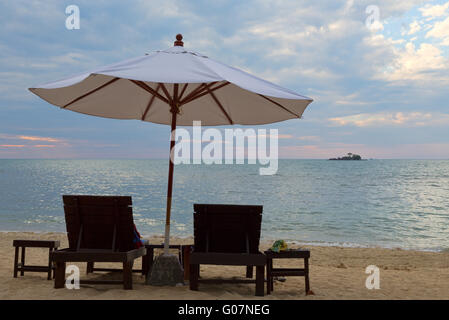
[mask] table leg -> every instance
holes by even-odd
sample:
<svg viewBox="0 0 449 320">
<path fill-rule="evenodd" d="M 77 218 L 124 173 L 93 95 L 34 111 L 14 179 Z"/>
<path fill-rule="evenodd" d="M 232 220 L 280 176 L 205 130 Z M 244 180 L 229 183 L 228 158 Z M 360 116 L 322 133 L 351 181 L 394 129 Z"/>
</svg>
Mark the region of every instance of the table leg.
<svg viewBox="0 0 449 320">
<path fill-rule="evenodd" d="M 24 269 L 23 269 L 25 266 L 25 249 L 27 248 L 23 247 L 22 246 L 21 257 L 21 268 L 20 272 L 21 276 L 24 276 Z"/>
<path fill-rule="evenodd" d="M 273 292 L 274 290 L 274 286 L 273 273 L 272 275 L 273 269 L 273 259 L 270 259 L 270 291 Z"/>
<path fill-rule="evenodd" d="M 308 258 L 305 258 L 304 260 L 305 278 L 305 283 L 306 295 L 308 294 L 310 290 L 309 279 L 309 263 Z"/>
<path fill-rule="evenodd" d="M 48 273 L 47 280 L 51 280 L 52 276 L 52 265 L 51 256 L 52 248 L 49 248 L 49 252 L 48 265 Z"/>
<path fill-rule="evenodd" d="M 52 260 L 52 267 L 53 277 L 51 278 L 55 279 L 56 273 L 56 267 L 54 262 Z M 56 248 L 53 248 L 52 251 L 53 252 L 57 250 Z"/>
<path fill-rule="evenodd" d="M 15 248 L 14 268 L 14 278 L 17 278 L 18 266 L 18 262 L 19 248 L 17 245 Z"/>
<path fill-rule="evenodd" d="M 271 293 L 273 290 L 273 281 L 271 273 L 272 271 L 272 260 L 273 259 L 269 258 L 267 260 L 267 294 L 271 294 Z"/>
<path fill-rule="evenodd" d="M 270 261 L 268 257 L 266 266 L 267 272 L 266 272 L 267 288 L 267 295 L 269 295 L 271 291 L 270 290 L 270 273 L 271 273 L 269 265 L 269 261 Z"/>
</svg>

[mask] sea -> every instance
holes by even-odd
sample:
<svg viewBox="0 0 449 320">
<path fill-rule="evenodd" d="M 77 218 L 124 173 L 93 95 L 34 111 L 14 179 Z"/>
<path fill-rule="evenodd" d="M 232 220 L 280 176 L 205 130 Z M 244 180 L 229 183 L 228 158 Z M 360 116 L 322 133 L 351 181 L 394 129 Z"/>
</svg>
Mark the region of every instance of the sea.
<svg viewBox="0 0 449 320">
<path fill-rule="evenodd" d="M 172 236 L 189 237 L 193 235 L 193 203 L 244 204 L 263 205 L 262 239 L 267 240 L 281 239 L 307 245 L 396 248 L 429 251 L 449 251 L 449 160 L 377 160 L 355 161 L 301 160 L 286 160 L 279 160 L 277 174 L 269 176 L 259 175 L 259 166 L 251 164 L 218 165 L 218 164 L 175 165 L 172 213 Z M 147 236 L 163 234 L 164 228 L 167 184 L 168 160 L 149 159 L 129 160 L 11 160 L 1 159 L 0 164 L 0 231 L 66 232 L 62 200 L 63 194 L 118 195 L 132 195 L 135 223 L 140 233 Z"/>
</svg>

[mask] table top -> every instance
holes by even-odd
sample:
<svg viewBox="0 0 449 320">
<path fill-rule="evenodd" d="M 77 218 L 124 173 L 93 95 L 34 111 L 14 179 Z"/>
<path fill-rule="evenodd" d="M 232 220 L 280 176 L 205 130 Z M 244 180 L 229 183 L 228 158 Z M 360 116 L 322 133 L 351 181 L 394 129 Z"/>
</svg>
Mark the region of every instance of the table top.
<svg viewBox="0 0 449 320">
<path fill-rule="evenodd" d="M 306 249 L 289 249 L 278 252 L 273 251 L 271 249 L 264 251 L 264 253 L 268 258 L 309 258 L 310 256 L 310 250 Z"/>
<path fill-rule="evenodd" d="M 13 240 L 13 246 L 16 247 L 41 247 L 54 248 L 58 248 L 60 245 L 60 241 L 56 240 Z"/>
</svg>

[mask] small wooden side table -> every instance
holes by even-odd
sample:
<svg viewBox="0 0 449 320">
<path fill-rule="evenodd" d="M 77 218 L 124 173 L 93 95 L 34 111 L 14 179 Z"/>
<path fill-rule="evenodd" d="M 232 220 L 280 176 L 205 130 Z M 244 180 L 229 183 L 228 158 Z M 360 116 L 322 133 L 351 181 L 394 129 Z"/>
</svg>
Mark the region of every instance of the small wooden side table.
<svg viewBox="0 0 449 320">
<path fill-rule="evenodd" d="M 13 246 L 15 247 L 14 270 L 14 277 L 17 278 L 17 274 L 20 270 L 20 275 L 23 276 L 25 271 L 30 272 L 47 272 L 48 274 L 47 280 L 51 280 L 53 270 L 53 278 L 54 276 L 54 269 L 50 256 L 51 252 L 55 250 L 59 247 L 60 243 L 59 241 L 47 240 L 13 240 Z M 39 248 L 49 248 L 48 266 L 25 265 L 25 249 L 30 247 Z M 21 258 L 19 263 L 18 259 L 19 253 L 19 248 L 21 248 Z"/>
<path fill-rule="evenodd" d="M 282 276 L 305 276 L 305 284 L 306 296 L 310 290 L 309 279 L 309 266 L 310 250 L 302 249 L 290 249 L 285 251 L 275 252 L 271 250 L 268 250 L 264 252 L 267 258 L 267 294 L 270 294 L 273 290 L 273 277 Z M 304 259 L 304 268 L 273 268 L 273 259 L 292 259 L 290 258 L 299 259 Z"/>
<path fill-rule="evenodd" d="M 180 262 L 184 269 L 184 280 L 188 280 L 190 271 L 189 272 L 190 266 L 190 253 L 194 245 L 189 245 L 169 245 L 169 249 L 178 249 L 178 255 Z M 152 268 L 154 260 L 154 249 L 159 249 L 164 248 L 164 244 L 156 245 L 148 244 L 144 246 L 147 250 L 147 254 L 143 258 L 143 263 L 142 272 L 148 278 Z"/>
</svg>

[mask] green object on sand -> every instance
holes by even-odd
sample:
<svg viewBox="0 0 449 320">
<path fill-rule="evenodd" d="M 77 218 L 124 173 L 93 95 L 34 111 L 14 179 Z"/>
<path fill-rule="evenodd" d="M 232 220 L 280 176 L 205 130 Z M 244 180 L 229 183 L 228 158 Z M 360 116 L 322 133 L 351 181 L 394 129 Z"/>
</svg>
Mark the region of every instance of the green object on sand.
<svg viewBox="0 0 449 320">
<path fill-rule="evenodd" d="M 276 240 L 273 244 L 271 248 L 271 250 L 275 252 L 279 252 L 282 251 L 287 250 L 288 247 L 286 242 L 283 240 Z"/>
</svg>

